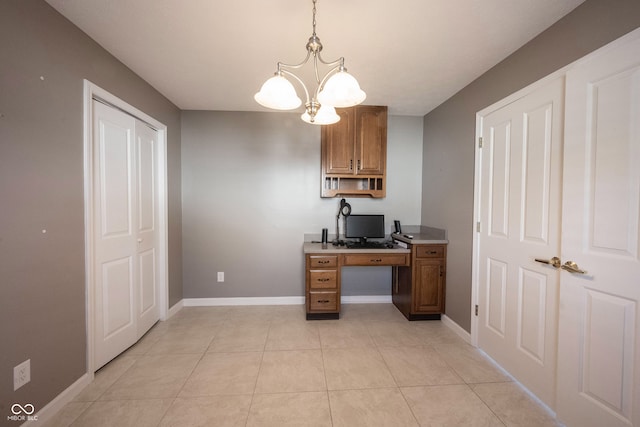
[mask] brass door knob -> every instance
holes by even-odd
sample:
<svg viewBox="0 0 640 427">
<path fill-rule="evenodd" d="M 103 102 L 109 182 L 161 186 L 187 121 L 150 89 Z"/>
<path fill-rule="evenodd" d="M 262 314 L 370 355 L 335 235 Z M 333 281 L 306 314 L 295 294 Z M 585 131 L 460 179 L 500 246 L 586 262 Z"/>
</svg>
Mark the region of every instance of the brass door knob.
<svg viewBox="0 0 640 427">
<path fill-rule="evenodd" d="M 561 266 L 561 262 L 560 258 L 556 257 L 554 257 L 549 260 L 535 258 L 535 261 L 541 263 L 550 265 L 554 267 L 555 268 L 560 268 Z"/>
<path fill-rule="evenodd" d="M 580 269 L 576 262 L 570 261 L 566 261 L 561 267 L 562 269 L 567 271 L 571 273 L 580 274 L 585 274 L 588 272 L 587 271 Z"/>
</svg>

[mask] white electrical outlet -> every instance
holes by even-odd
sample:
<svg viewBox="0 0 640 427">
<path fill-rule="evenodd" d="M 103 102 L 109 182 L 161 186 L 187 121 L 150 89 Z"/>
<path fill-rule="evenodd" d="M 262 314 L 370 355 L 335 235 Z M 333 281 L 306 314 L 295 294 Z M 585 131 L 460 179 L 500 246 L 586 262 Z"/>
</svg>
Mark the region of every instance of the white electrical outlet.
<svg viewBox="0 0 640 427">
<path fill-rule="evenodd" d="M 224 282 L 224 272 L 217 272 L 217 281 L 220 282 Z"/>
<path fill-rule="evenodd" d="M 30 359 L 27 360 L 18 365 L 14 367 L 14 391 L 18 389 L 29 382 L 30 382 Z"/>
</svg>

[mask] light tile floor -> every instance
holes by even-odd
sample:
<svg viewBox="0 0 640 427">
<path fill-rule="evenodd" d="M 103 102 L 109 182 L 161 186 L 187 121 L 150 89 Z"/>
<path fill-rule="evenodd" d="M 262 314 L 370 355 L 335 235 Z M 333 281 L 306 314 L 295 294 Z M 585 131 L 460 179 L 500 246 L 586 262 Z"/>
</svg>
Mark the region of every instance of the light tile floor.
<svg viewBox="0 0 640 427">
<path fill-rule="evenodd" d="M 115 426 L 123 427 L 260 426 L 393 426 L 555 426 L 559 424 L 511 379 L 439 321 L 408 322 L 390 303 L 389 304 L 343 305 L 340 320 L 306 321 L 303 306 L 196 307 L 183 309 L 168 321 L 158 323 L 135 345 L 96 373 L 95 380 L 49 422 L 46 427 Z"/>
</svg>

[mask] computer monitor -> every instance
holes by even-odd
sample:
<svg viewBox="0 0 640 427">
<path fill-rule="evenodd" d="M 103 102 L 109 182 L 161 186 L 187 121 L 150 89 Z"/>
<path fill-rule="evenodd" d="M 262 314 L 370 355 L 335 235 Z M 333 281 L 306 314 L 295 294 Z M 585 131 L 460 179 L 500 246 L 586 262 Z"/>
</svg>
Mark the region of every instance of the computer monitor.
<svg viewBox="0 0 640 427">
<path fill-rule="evenodd" d="M 384 215 L 359 215 L 353 214 L 346 217 L 345 224 L 345 238 L 356 238 L 361 242 L 365 242 L 369 238 L 384 238 L 385 236 Z"/>
</svg>

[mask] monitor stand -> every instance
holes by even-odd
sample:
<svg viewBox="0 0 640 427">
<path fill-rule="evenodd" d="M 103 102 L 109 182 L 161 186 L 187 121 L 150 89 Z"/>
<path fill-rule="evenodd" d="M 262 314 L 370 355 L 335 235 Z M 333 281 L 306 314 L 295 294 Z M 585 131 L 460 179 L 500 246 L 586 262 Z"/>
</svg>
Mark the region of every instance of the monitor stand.
<svg viewBox="0 0 640 427">
<path fill-rule="evenodd" d="M 356 240 L 349 241 L 347 244 L 348 247 L 353 248 L 365 248 L 367 245 L 368 241 L 366 237 L 359 237 L 361 238 L 356 238 Z"/>
<path fill-rule="evenodd" d="M 354 246 L 365 246 L 367 243 L 367 238 L 365 237 L 358 237 L 360 238 L 356 238 L 356 240 L 352 241 L 351 245 Z"/>
</svg>

